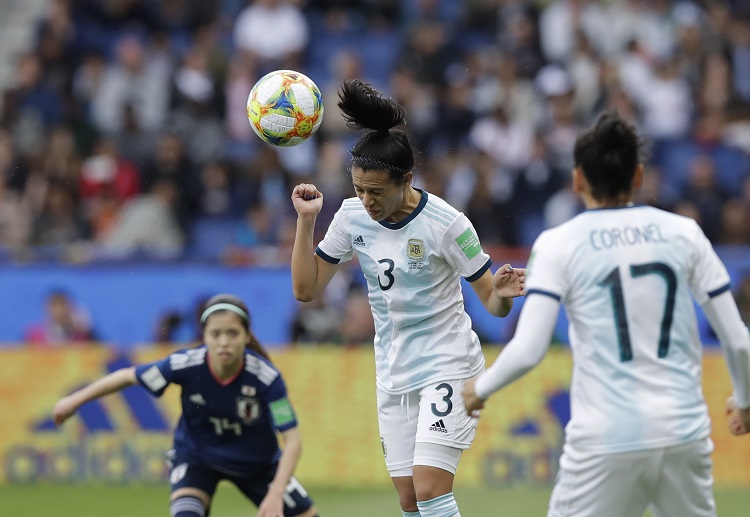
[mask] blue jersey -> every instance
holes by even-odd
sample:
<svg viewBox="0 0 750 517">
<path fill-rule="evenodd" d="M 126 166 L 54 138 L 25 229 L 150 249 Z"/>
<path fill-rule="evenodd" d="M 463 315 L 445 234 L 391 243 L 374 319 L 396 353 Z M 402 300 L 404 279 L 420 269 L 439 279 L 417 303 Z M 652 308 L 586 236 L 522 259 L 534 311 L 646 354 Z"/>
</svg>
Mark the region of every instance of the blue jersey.
<svg viewBox="0 0 750 517">
<path fill-rule="evenodd" d="M 234 378 L 224 382 L 217 379 L 209 369 L 206 345 L 178 351 L 164 359 L 136 367 L 136 376 L 139 383 L 155 396 L 160 397 L 170 383 L 182 386 L 181 402 L 182 413 L 174 433 L 174 447 L 177 452 L 205 462 L 226 471 L 240 473 L 255 470 L 258 466 L 275 463 L 281 455 L 275 431 L 281 432 L 296 427 L 297 423 L 293 409 L 288 401 L 285 384 L 278 370 L 268 361 L 249 350 L 245 353 L 244 366 Z"/>
</svg>

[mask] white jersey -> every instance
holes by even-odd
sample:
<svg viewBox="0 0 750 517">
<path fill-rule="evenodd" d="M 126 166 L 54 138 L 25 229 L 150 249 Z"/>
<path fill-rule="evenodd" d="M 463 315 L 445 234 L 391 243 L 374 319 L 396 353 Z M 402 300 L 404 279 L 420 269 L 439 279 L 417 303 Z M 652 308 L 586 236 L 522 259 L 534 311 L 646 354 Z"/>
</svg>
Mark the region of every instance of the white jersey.
<svg viewBox="0 0 750 517">
<path fill-rule="evenodd" d="M 569 340 L 575 357 L 571 391 L 571 419 L 566 429 L 567 441 L 576 448 L 596 453 L 620 452 L 668 446 L 707 437 L 710 432 L 710 422 L 700 383 L 702 350 L 691 294 L 700 304 L 729 289 L 729 275 L 700 228 L 693 220 L 647 206 L 630 206 L 617 209 L 590 210 L 555 228 L 542 233 L 533 246 L 526 284 L 528 294 L 536 292 L 557 298 L 563 303 L 569 320 Z"/>
<path fill-rule="evenodd" d="M 323 259 L 334 264 L 350 260 L 355 250 L 368 285 L 368 295 L 376 328 L 375 345 L 376 376 L 378 387 L 387 393 L 402 394 L 425 386 L 436 381 L 467 378 L 482 372 L 485 363 L 478 338 L 473 330 L 469 315 L 465 312 L 460 277 L 473 281 L 482 276 L 491 264 L 490 258 L 482 249 L 473 226 L 466 217 L 439 197 L 422 192 L 422 198 L 416 209 L 406 218 L 398 223 L 378 222 L 371 219 L 358 198 L 345 199 L 315 252 Z"/>
</svg>

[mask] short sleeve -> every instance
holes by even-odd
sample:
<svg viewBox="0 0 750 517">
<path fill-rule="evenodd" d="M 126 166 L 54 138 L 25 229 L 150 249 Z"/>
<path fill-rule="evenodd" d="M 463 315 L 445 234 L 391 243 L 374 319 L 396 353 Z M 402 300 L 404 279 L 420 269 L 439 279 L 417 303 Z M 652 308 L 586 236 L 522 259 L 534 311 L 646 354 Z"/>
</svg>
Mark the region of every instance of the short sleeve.
<svg viewBox="0 0 750 517">
<path fill-rule="evenodd" d="M 483 250 L 475 229 L 467 217 L 462 212 L 455 221 L 448 228 L 443 238 L 442 245 L 442 253 L 447 261 L 462 277 L 471 282 L 482 276 L 492 263 L 490 257 Z"/>
<path fill-rule="evenodd" d="M 269 387 L 266 398 L 271 418 L 275 428 L 280 432 L 296 427 L 297 425 L 296 415 L 287 395 L 286 386 L 280 374 Z"/>
<path fill-rule="evenodd" d="M 698 224 L 694 223 L 694 231 L 695 255 L 689 275 L 690 288 L 697 302 L 702 305 L 710 299 L 730 289 L 730 277 L 725 266 L 714 250 L 711 244 Z"/>
<path fill-rule="evenodd" d="M 560 254 L 553 241 L 551 233 L 543 232 L 536 240 L 532 247 L 532 249 L 526 270 L 526 287 L 527 295 L 535 293 L 546 295 L 561 301 L 568 291 L 568 287 L 560 259 Z"/>
<path fill-rule="evenodd" d="M 329 263 L 336 264 L 350 260 L 353 254 L 353 248 L 349 234 L 345 229 L 343 210 L 343 205 L 335 215 L 326 232 L 325 236 L 316 249 L 316 254 Z"/>
<path fill-rule="evenodd" d="M 159 397 L 163 394 L 167 386 L 174 381 L 174 373 L 170 365 L 170 356 L 165 359 L 137 366 L 135 372 L 138 383 L 148 390 L 154 396 Z"/>
</svg>

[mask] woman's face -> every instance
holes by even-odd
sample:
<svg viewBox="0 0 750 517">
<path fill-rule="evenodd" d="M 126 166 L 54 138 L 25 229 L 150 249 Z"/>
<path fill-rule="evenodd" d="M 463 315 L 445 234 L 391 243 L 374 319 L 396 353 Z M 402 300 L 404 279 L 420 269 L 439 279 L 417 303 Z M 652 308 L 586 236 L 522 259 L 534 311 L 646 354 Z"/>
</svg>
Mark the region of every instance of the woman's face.
<svg viewBox="0 0 750 517">
<path fill-rule="evenodd" d="M 245 347 L 250 339 L 249 334 L 241 317 L 232 312 L 224 310 L 216 312 L 208 316 L 203 333 L 204 340 L 207 346 L 211 365 L 221 368 L 231 367 L 241 364 L 244 356 Z"/>
<path fill-rule="evenodd" d="M 391 178 L 388 170 L 370 170 L 366 172 L 358 167 L 352 167 L 352 179 L 355 192 L 370 216 L 374 221 L 387 221 L 392 222 L 392 216 L 405 204 L 408 182 L 402 185 L 397 185 Z"/>
</svg>

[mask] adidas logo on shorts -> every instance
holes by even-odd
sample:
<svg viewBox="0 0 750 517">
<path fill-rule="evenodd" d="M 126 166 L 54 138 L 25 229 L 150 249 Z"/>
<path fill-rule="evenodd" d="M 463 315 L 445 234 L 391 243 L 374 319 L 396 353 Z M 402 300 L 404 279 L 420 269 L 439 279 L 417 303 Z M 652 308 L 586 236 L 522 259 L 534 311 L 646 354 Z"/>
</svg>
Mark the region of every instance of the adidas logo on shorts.
<svg viewBox="0 0 750 517">
<path fill-rule="evenodd" d="M 434 424 L 429 427 L 429 430 L 434 431 L 445 433 L 447 434 L 447 430 L 442 419 L 438 420 Z"/>
</svg>

